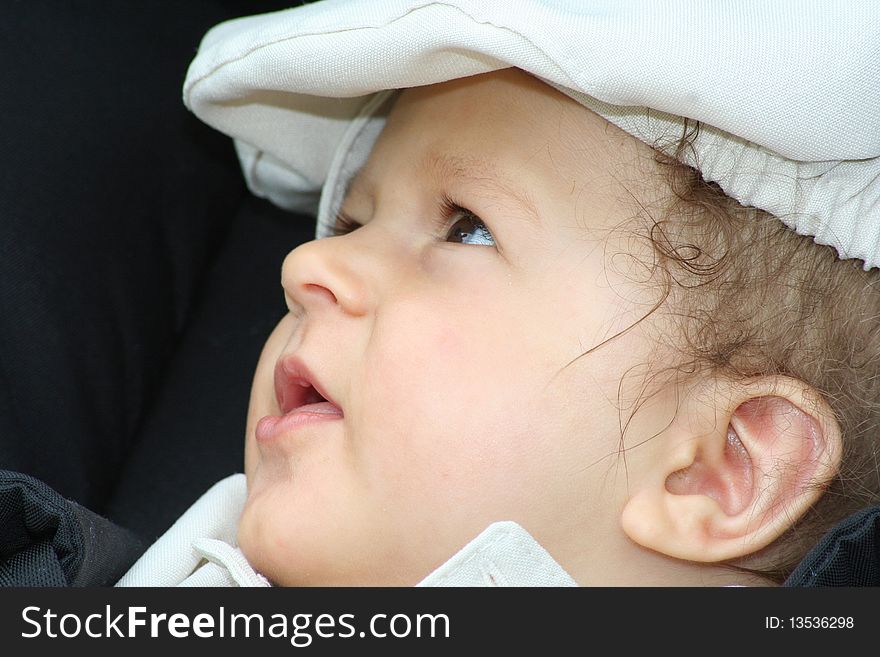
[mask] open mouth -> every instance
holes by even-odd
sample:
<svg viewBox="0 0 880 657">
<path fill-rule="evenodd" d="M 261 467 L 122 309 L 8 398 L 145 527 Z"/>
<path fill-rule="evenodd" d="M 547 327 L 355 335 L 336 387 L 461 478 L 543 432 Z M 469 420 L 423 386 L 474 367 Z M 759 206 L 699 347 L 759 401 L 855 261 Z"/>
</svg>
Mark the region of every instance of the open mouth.
<svg viewBox="0 0 880 657">
<path fill-rule="evenodd" d="M 342 409 L 326 393 L 323 387 L 301 360 L 294 356 L 280 358 L 276 364 L 274 377 L 276 398 L 281 414 L 286 415 L 294 411 L 305 412 L 342 415 Z"/>
<path fill-rule="evenodd" d="M 265 454 L 271 454 L 274 446 L 289 444 L 284 438 L 309 427 L 336 422 L 344 417 L 342 408 L 328 393 L 326 389 L 298 356 L 284 356 L 277 361 L 274 372 L 275 395 L 279 414 L 269 414 L 258 421 L 255 428 L 255 440 L 266 450 Z"/>
<path fill-rule="evenodd" d="M 293 390 L 289 393 L 284 395 L 283 400 L 279 405 L 282 414 L 287 414 L 293 411 L 300 410 L 314 410 L 310 407 L 323 404 L 333 406 L 312 385 L 302 386 L 299 391 Z"/>
</svg>

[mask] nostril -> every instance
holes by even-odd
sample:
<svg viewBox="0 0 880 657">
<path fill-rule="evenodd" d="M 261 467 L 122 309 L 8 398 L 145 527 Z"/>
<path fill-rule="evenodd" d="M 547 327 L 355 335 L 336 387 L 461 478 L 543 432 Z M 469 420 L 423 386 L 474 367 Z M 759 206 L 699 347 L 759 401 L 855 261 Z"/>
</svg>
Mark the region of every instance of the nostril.
<svg viewBox="0 0 880 657">
<path fill-rule="evenodd" d="M 316 284 L 304 284 L 303 286 L 305 293 L 312 293 L 323 296 L 331 303 L 336 304 L 337 302 L 337 297 L 330 289 L 324 286 Z"/>
</svg>

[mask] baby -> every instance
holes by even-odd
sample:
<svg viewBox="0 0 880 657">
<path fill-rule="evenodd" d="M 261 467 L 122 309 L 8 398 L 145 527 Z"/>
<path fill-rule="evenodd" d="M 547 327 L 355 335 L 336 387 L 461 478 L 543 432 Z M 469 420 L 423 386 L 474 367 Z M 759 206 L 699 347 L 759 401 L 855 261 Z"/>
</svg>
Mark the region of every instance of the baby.
<svg viewBox="0 0 880 657">
<path fill-rule="evenodd" d="M 840 421 L 818 389 L 826 374 L 799 370 L 803 357 L 790 352 L 809 348 L 832 360 L 835 319 L 820 317 L 834 309 L 811 294 L 810 304 L 786 284 L 800 280 L 862 288 L 870 277 L 807 239 L 773 225 L 753 230 L 752 255 L 783 248 L 785 277 L 761 281 L 763 288 L 744 288 L 747 281 L 767 274 L 714 265 L 744 300 L 741 309 L 695 286 L 701 273 L 663 300 L 663 277 L 649 244 L 633 235 L 640 207 L 659 215 L 671 192 L 650 148 L 548 86 L 514 68 L 402 92 L 366 165 L 351 186 L 331 237 L 293 249 L 281 270 L 289 312 L 269 338 L 256 370 L 248 416 L 246 455 L 248 498 L 237 534 L 241 547 L 257 570 L 279 584 L 415 584 L 494 520 L 513 520 L 526 529 L 578 582 L 598 585 L 755 583 L 755 578 L 721 564 L 732 563 L 776 574 L 790 568 L 789 543 L 772 546 L 817 502 L 840 469 L 844 441 Z M 690 293 L 699 309 L 692 321 L 708 322 L 708 354 L 729 362 L 694 362 L 682 373 L 682 304 Z M 818 323 L 753 369 L 757 349 L 777 349 L 775 331 L 805 314 Z M 880 299 L 876 286 L 864 300 L 876 322 L 859 337 L 876 336 Z M 731 349 L 732 314 L 742 323 L 740 353 Z M 676 264 L 713 264 L 721 257 L 711 252 Z M 809 271 L 791 272 L 790 255 L 800 254 Z M 707 274 L 702 276 L 723 294 L 734 295 Z"/>
<path fill-rule="evenodd" d="M 797 233 L 766 212 L 742 206 L 692 169 L 625 132 L 570 97 L 517 67 L 402 90 L 394 99 L 386 123 L 365 164 L 349 182 L 327 237 L 296 247 L 283 262 L 281 281 L 288 312 L 267 340 L 254 375 L 246 428 L 245 463 L 247 486 L 234 541 L 250 568 L 276 585 L 416 585 L 494 523 L 512 520 L 573 581 L 584 586 L 780 584 L 833 522 L 880 499 L 876 456 L 880 401 L 880 275 Z M 693 144 L 693 131 L 682 136 L 679 153 Z"/>
</svg>

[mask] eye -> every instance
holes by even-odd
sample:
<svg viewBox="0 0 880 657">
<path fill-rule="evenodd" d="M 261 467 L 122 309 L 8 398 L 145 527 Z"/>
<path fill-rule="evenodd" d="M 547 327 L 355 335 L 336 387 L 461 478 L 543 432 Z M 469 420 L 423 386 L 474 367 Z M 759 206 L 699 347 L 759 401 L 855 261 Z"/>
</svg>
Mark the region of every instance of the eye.
<svg viewBox="0 0 880 657">
<path fill-rule="evenodd" d="M 449 227 L 446 240 L 450 242 L 475 245 L 495 246 L 495 241 L 493 235 L 484 222 L 471 211 L 455 203 L 450 198 L 444 198 L 444 212 L 446 216 L 446 223 Z"/>
<path fill-rule="evenodd" d="M 494 237 L 488 227 L 476 214 L 445 196 L 442 200 L 443 210 L 443 229 L 446 230 L 445 240 L 452 243 L 459 243 L 469 245 L 495 246 Z M 330 228 L 330 236 L 344 236 L 363 226 L 341 211 L 337 216 L 334 223 Z"/>
<path fill-rule="evenodd" d="M 352 219 L 343 212 L 339 212 L 334 223 L 330 226 L 329 235 L 334 237 L 348 234 L 361 227 L 362 225 Z"/>
</svg>

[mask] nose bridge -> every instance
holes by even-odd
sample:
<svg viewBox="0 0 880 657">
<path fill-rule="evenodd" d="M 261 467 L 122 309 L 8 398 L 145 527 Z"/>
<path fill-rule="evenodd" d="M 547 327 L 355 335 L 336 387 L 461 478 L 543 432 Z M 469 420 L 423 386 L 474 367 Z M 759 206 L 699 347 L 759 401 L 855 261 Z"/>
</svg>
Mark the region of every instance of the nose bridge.
<svg viewBox="0 0 880 657">
<path fill-rule="evenodd" d="M 325 238 L 304 243 L 293 250 L 286 257 L 282 266 L 282 282 L 286 295 L 307 311 L 331 304 L 336 304 L 347 313 L 353 315 L 362 315 L 369 312 L 375 302 L 375 266 L 365 245 L 355 239 L 355 234 Z"/>
</svg>

